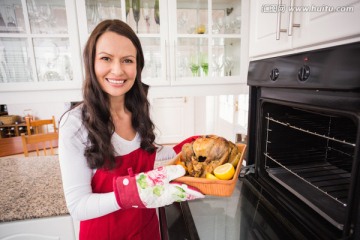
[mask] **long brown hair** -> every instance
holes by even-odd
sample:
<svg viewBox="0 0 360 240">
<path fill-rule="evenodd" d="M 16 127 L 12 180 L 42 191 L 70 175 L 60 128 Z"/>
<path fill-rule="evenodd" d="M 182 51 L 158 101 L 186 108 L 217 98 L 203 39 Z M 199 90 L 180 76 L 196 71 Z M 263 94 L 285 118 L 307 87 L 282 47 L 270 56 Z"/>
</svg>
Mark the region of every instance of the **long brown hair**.
<svg viewBox="0 0 360 240">
<path fill-rule="evenodd" d="M 154 142 L 155 138 L 154 129 L 154 125 L 150 118 L 149 109 L 149 103 L 147 99 L 147 86 L 141 82 L 141 73 L 144 66 L 144 58 L 140 40 L 132 29 L 125 23 L 120 20 L 105 20 L 97 25 L 91 34 L 86 44 L 83 54 L 85 69 L 85 80 L 83 90 L 83 97 L 82 120 L 85 127 L 88 131 L 88 140 L 84 155 L 87 159 L 89 167 L 94 168 L 113 168 L 115 163 L 114 148 L 111 142 L 111 136 L 115 131 L 110 112 L 110 103 L 108 95 L 101 88 L 96 78 L 94 67 L 94 63 L 97 41 L 102 34 L 109 31 L 116 33 L 125 37 L 132 41 L 137 51 L 136 59 L 137 63 L 137 75 L 134 85 L 125 95 L 125 106 L 132 114 L 132 126 L 141 135 L 141 148 L 152 153 L 155 149 Z"/>
</svg>

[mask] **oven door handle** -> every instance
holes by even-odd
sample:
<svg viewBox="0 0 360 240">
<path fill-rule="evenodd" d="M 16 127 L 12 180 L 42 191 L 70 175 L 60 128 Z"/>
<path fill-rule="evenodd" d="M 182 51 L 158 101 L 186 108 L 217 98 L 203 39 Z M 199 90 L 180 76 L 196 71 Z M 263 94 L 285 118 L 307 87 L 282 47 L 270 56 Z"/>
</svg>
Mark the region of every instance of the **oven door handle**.
<svg viewBox="0 0 360 240">
<path fill-rule="evenodd" d="M 251 165 L 243 166 L 240 171 L 240 178 L 245 176 L 246 175 L 250 174 L 255 173 L 255 164 L 253 164 Z"/>
</svg>

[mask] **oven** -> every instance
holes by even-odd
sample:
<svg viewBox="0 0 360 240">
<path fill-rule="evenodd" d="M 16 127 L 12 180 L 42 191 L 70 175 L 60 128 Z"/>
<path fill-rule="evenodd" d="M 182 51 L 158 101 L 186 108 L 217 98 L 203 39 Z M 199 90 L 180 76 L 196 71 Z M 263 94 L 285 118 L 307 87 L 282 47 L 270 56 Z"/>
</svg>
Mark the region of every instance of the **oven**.
<svg viewBox="0 0 360 240">
<path fill-rule="evenodd" d="M 348 44 L 289 55 L 253 61 L 249 64 L 248 83 L 250 90 L 247 164 L 249 169 L 243 180 L 244 184 L 257 196 L 256 207 L 262 206 L 280 228 L 282 232 L 293 239 L 360 239 L 360 154 L 359 150 L 360 136 L 360 42 Z M 261 232 L 265 229 L 260 227 L 256 231 Z M 256 236 L 263 236 L 259 232 Z"/>
</svg>

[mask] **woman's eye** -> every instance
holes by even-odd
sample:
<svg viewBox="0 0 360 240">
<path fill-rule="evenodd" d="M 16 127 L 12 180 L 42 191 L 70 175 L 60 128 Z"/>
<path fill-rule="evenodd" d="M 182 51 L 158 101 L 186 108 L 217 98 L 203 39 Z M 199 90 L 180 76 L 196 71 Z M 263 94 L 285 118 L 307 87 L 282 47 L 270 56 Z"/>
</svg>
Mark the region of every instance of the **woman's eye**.
<svg viewBox="0 0 360 240">
<path fill-rule="evenodd" d="M 101 59 L 105 61 L 110 61 L 110 58 L 108 57 L 102 57 Z"/>
<path fill-rule="evenodd" d="M 133 60 L 129 59 L 124 59 L 124 61 L 122 62 L 127 63 L 133 63 Z"/>
</svg>

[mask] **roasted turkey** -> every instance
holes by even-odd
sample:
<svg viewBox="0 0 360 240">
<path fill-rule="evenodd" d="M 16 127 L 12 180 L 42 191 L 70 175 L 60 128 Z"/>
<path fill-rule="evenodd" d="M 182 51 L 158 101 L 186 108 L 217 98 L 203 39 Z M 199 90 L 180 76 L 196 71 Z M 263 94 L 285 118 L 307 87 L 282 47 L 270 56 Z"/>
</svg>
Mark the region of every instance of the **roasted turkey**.
<svg viewBox="0 0 360 240">
<path fill-rule="evenodd" d="M 183 162 L 186 168 L 188 175 L 195 177 L 205 177 L 207 173 L 212 173 L 214 169 L 218 166 L 228 162 L 232 163 L 239 155 L 238 149 L 236 145 L 230 141 L 226 140 L 225 138 L 214 135 L 206 135 L 198 138 L 193 142 L 184 144 L 181 152 L 179 161 Z"/>
</svg>

